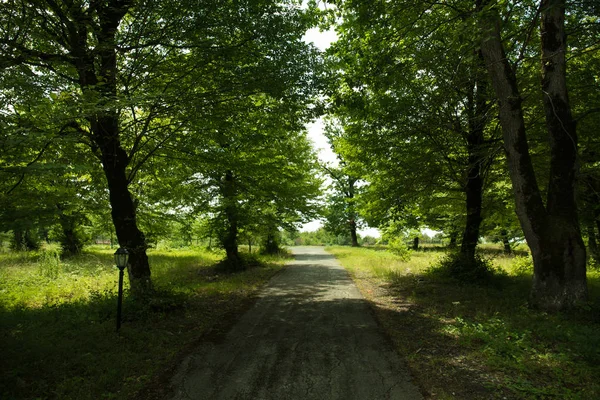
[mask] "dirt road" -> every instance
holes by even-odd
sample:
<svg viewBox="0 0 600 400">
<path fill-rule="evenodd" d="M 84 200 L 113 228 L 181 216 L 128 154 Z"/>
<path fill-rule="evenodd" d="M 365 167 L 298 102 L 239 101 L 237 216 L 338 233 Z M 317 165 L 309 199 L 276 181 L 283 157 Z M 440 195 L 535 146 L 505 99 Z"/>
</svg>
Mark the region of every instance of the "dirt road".
<svg viewBox="0 0 600 400">
<path fill-rule="evenodd" d="M 410 400 L 423 398 L 411 382 L 401 360 L 381 332 L 373 318 L 367 304 L 345 270 L 321 247 L 294 247 L 295 260 L 280 273 L 274 277 L 262 292 L 258 301 L 239 321 L 221 343 L 205 343 L 185 360 L 172 380 L 174 391 L 171 400 L 208 399 L 247 399 L 300 400 L 405 399 Z"/>
</svg>

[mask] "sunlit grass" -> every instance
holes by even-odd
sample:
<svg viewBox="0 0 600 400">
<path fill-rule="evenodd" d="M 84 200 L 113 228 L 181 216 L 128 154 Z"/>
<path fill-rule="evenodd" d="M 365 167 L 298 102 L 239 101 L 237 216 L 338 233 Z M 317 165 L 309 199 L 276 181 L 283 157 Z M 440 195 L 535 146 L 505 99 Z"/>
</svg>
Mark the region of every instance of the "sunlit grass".
<svg viewBox="0 0 600 400">
<path fill-rule="evenodd" d="M 404 261 L 399 257 L 383 249 L 356 248 L 336 246 L 334 247 L 328 247 L 325 249 L 333 254 L 338 258 L 345 260 L 344 266 L 349 269 L 357 273 L 370 273 L 382 278 L 392 278 L 395 276 L 423 273 L 429 266 L 434 261 L 440 256 L 436 254 L 428 252 L 413 252 L 409 261 Z"/>
<path fill-rule="evenodd" d="M 125 399 L 150 382 L 157 373 L 172 361 L 179 351 L 215 327 L 224 324 L 243 309 L 258 288 L 283 266 L 282 258 L 260 258 L 262 265 L 236 274 L 226 274 L 214 268 L 224 254 L 203 249 L 153 250 L 148 251 L 156 295 L 144 303 L 132 301 L 128 294 L 127 277 L 125 281 L 125 297 L 123 307 L 123 323 L 120 334 L 115 333 L 116 296 L 118 271 L 113 262 L 114 249 L 103 247 L 90 247 L 80 256 L 64 260 L 58 259 L 56 248 L 50 247 L 37 252 L 24 253 L 0 252 L 0 333 L 2 337 L 0 367 L 3 372 L 0 382 L 0 399 Z"/>
<path fill-rule="evenodd" d="M 532 261 L 526 256 L 505 256 L 495 248 L 484 249 L 494 266 L 502 271 L 492 285 L 472 285 L 444 279 L 429 272 L 429 268 L 444 254 L 440 251 L 414 252 L 410 261 L 403 262 L 384 250 L 333 247 L 329 249 L 352 274 L 360 286 L 367 290 L 362 293 L 372 302 L 378 316 L 422 385 L 439 398 L 498 398 L 535 399 L 542 398 L 585 399 L 600 398 L 600 384 L 597 379 L 600 373 L 600 271 L 588 270 L 589 301 L 566 313 L 550 314 L 530 309 L 527 302 L 532 280 Z"/>
</svg>

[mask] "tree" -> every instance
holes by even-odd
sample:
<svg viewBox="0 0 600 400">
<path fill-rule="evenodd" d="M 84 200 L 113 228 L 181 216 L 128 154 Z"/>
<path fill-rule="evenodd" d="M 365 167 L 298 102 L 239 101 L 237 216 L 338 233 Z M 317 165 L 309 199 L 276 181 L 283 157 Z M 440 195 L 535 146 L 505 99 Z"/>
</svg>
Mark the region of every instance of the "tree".
<svg viewBox="0 0 600 400">
<path fill-rule="evenodd" d="M 55 130 L 85 143 L 101 164 L 109 197 L 112 217 L 119 243 L 130 251 L 128 271 L 132 290 L 143 295 L 151 288 L 150 269 L 146 253 L 147 241 L 138 224 L 138 211 L 144 199 L 133 195 L 145 174 L 155 174 L 149 161 L 158 157 L 177 159 L 177 155 L 189 148 L 189 140 L 201 147 L 206 143 L 201 126 L 210 126 L 221 114 L 225 104 L 235 104 L 237 100 L 267 91 L 291 94 L 288 85 L 298 80 L 288 79 L 289 72 L 303 70 L 304 64 L 291 62 L 298 54 L 300 38 L 310 23 L 309 13 L 298 9 L 293 1 L 272 2 L 259 0 L 222 2 L 110 0 L 106 2 L 9 0 L 0 11 L 0 66 L 6 86 L 13 76 L 22 86 L 35 87 L 42 98 L 59 98 L 61 114 L 54 119 Z M 7 88 L 5 92 L 28 103 L 19 93 Z M 296 87 L 293 96 L 300 99 L 307 94 Z M 306 73 L 304 80 L 309 82 L 313 78 Z M 9 107 L 2 110 L 10 113 L 14 111 Z M 14 126 L 14 133 L 22 127 Z M 33 98 L 28 91 L 27 100 Z"/>
<path fill-rule="evenodd" d="M 228 268 L 235 271 L 245 267 L 238 251 L 238 242 L 241 232 L 255 232 L 266 237 L 275 235 L 279 228 L 290 228 L 313 215 L 314 199 L 319 193 L 321 183 L 316 172 L 316 157 L 306 136 L 304 123 L 313 115 L 308 106 L 313 98 L 309 96 L 297 96 L 296 89 L 300 84 L 283 87 L 289 93 L 276 96 L 265 93 L 247 96 L 229 103 L 221 111 L 221 118 L 213 120 L 210 126 L 202 126 L 205 121 L 198 119 L 196 129 L 202 130 L 206 143 L 201 148 L 188 141 L 185 153 L 185 166 L 180 173 L 183 190 L 211 200 L 199 205 L 199 212 L 210 215 L 212 229 L 226 253 L 226 263 Z M 304 79 L 310 64 L 303 64 L 301 70 L 298 62 L 296 79 Z M 311 90 L 305 85 L 302 90 Z M 287 79 L 295 78 L 291 73 Z"/>
<path fill-rule="evenodd" d="M 575 184 L 578 154 L 576 125 L 572 116 L 566 81 L 566 69 L 565 0 L 542 0 L 534 14 L 532 29 L 539 15 L 541 44 L 541 63 L 542 69 L 541 88 L 550 147 L 550 177 L 545 205 L 539 188 L 530 155 L 525 121 L 516 73 L 507 56 L 503 41 L 499 4 L 491 1 L 479 2 L 482 41 L 481 48 L 498 101 L 499 114 L 516 202 L 516 211 L 532 254 L 534 262 L 534 278 L 531 293 L 531 301 L 533 305 L 546 309 L 554 310 L 567 308 L 587 297 L 586 273 L 586 252 L 580 232 L 575 195 Z"/>
<path fill-rule="evenodd" d="M 332 61 L 341 72 L 331 94 L 332 110 L 344 122 L 350 158 L 363 164 L 365 176 L 380 199 L 389 199 L 375 208 L 402 211 L 416 208 L 423 217 L 432 209 L 432 198 L 448 202 L 461 197 L 464 217 L 461 250 L 464 260 L 475 262 L 475 251 L 480 234 L 485 176 L 498 154 L 497 133 L 490 125 L 493 107 L 492 96 L 478 43 L 469 39 L 474 23 L 468 20 L 461 8 L 467 3 L 448 4 L 444 3 L 386 2 L 373 0 L 368 2 L 345 2 L 338 4 L 343 22 L 338 29 L 339 39 L 331 51 Z"/>
</svg>

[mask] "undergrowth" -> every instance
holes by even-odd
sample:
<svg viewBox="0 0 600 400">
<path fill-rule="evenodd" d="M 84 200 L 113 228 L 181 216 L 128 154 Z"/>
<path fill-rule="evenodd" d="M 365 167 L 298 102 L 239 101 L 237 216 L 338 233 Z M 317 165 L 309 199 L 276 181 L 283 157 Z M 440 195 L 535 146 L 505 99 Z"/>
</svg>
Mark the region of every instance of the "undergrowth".
<svg viewBox="0 0 600 400">
<path fill-rule="evenodd" d="M 429 398 L 464 399 L 600 399 L 600 311 L 600 272 L 594 269 L 588 271 L 589 302 L 566 313 L 549 314 L 529 308 L 527 301 L 532 279 L 532 263 L 529 257 L 500 256 L 485 260 L 476 276 L 491 277 L 494 285 L 474 285 L 448 278 L 448 270 L 464 272 L 461 266 L 447 264 L 456 263 L 456 259 L 450 259 L 442 252 L 413 252 L 411 263 L 402 262 L 386 251 L 333 247 L 329 249 L 350 272 L 365 296 L 371 303 L 379 320 L 405 358 L 416 380 Z M 447 270 L 442 272 L 440 266 L 445 264 Z M 463 275 L 468 281 L 470 272 Z"/>
<path fill-rule="evenodd" d="M 223 254 L 199 249 L 148 251 L 156 291 L 145 303 L 132 300 L 126 278 L 122 326 L 119 334 L 115 333 L 118 271 L 113 264 L 114 248 L 92 247 L 79 256 L 61 260 L 55 248 L 26 253 L 4 252 L 0 253 L 0 363 L 0 399 L 128 399 L 153 379 L 155 375 L 173 361 L 180 351 L 210 329 L 245 306 L 259 287 L 283 266 L 280 258 L 255 257 L 255 267 L 236 274 L 226 274 L 214 267 Z"/>
<path fill-rule="evenodd" d="M 432 264 L 428 272 L 430 274 L 449 279 L 454 279 L 464 283 L 493 284 L 499 276 L 506 275 L 506 272 L 500 268 L 494 266 L 491 258 L 487 258 L 480 254 L 475 254 L 474 258 L 470 259 L 460 252 L 450 252 L 442 258 L 436 263 Z"/>
</svg>

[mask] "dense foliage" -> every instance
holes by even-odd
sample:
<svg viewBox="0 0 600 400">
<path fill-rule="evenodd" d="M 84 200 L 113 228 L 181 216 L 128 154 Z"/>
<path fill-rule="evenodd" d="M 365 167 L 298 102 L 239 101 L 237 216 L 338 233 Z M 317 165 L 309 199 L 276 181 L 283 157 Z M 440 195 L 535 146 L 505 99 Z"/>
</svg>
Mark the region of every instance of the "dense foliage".
<svg viewBox="0 0 600 400">
<path fill-rule="evenodd" d="M 199 216 L 211 219 L 231 265 L 237 266 L 236 238 L 240 230 L 263 224 L 273 230 L 298 223 L 310 215 L 310 205 L 320 186 L 315 171 L 315 158 L 304 132 L 304 123 L 315 115 L 314 98 L 321 80 L 319 53 L 301 38 L 314 21 L 312 9 L 302 9 L 299 1 L 271 1 L 183 2 L 112 0 L 107 2 L 10 0 L 4 3 L 0 15 L 0 99 L 2 202 L 1 229 L 13 231 L 15 248 L 35 248 L 36 236 L 50 237 L 45 232 L 57 230 L 66 254 L 78 254 L 85 240 L 84 226 L 98 227 L 109 204 L 114 228 L 103 223 L 105 237 L 115 233 L 119 243 L 130 251 L 129 277 L 138 293 L 152 286 L 146 250 L 150 240 L 165 233 L 164 225 L 171 219 L 188 226 Z"/>
</svg>

